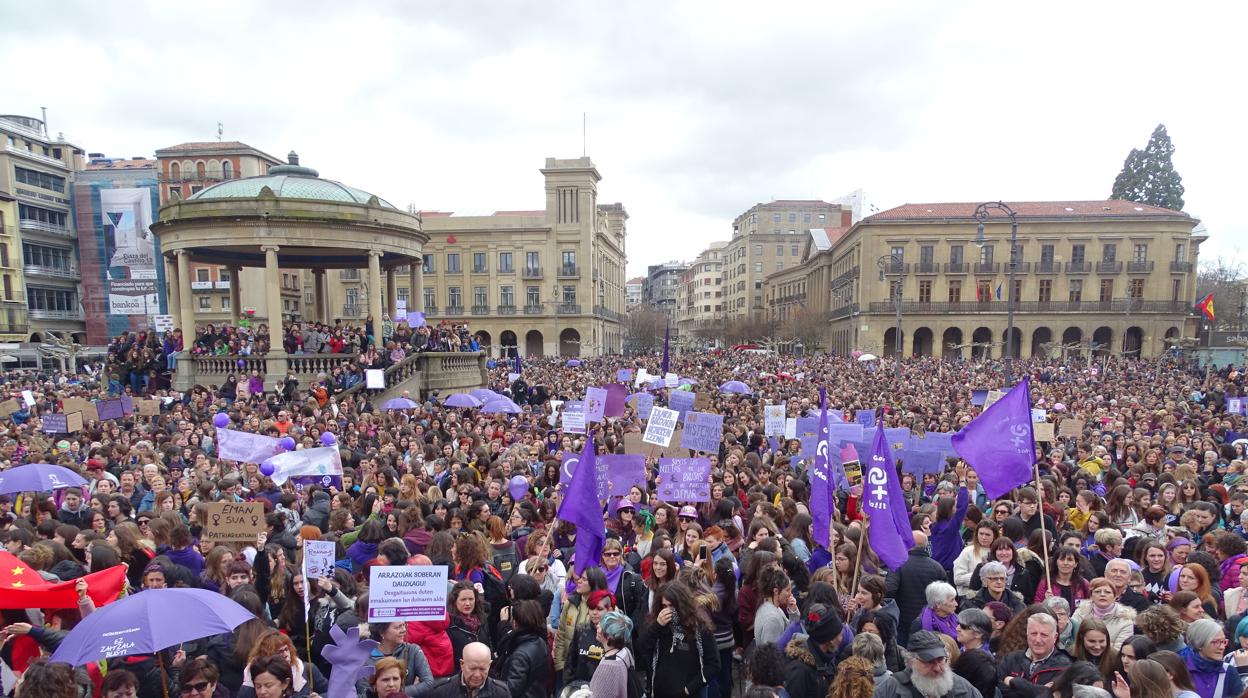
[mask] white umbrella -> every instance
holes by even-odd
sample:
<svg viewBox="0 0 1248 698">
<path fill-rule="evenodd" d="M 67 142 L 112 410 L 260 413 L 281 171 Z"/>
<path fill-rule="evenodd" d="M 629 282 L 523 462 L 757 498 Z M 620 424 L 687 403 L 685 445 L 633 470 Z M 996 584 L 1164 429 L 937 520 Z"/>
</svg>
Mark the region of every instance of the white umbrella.
<svg viewBox="0 0 1248 698">
<path fill-rule="evenodd" d="M 872 354 L 868 353 L 864 353 L 856 359 L 861 362 L 869 361 L 878 360 L 878 357 Z"/>
</svg>

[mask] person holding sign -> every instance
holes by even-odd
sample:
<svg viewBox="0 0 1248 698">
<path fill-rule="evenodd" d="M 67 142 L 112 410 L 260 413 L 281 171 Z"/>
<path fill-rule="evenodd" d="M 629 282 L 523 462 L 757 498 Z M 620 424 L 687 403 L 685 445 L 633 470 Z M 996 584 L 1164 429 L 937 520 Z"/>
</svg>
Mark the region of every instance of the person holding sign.
<svg viewBox="0 0 1248 698">
<path fill-rule="evenodd" d="M 386 623 L 369 623 L 369 637 L 380 644 L 370 652 L 369 661 L 375 665 L 380 659 L 389 658 L 397 660 L 403 664 L 409 682 L 405 690 L 408 695 L 415 695 L 417 685 L 432 683 L 433 677 L 429 663 L 420 647 L 405 641 L 406 633 L 406 623 L 401 621 Z M 357 684 L 357 691 L 362 693 L 368 689 L 368 682 L 362 678 Z"/>
</svg>

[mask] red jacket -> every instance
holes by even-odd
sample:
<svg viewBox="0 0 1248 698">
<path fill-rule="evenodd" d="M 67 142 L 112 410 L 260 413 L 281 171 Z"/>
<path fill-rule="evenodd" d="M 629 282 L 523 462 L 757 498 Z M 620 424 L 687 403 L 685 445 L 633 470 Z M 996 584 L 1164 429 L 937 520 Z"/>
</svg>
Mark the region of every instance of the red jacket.
<svg viewBox="0 0 1248 698">
<path fill-rule="evenodd" d="M 406 641 L 418 645 L 424 653 L 435 678 L 441 678 L 455 674 L 457 669 L 454 665 L 453 648 L 447 631 L 449 627 L 449 616 L 445 616 L 439 621 L 406 622 L 407 632 Z"/>
</svg>

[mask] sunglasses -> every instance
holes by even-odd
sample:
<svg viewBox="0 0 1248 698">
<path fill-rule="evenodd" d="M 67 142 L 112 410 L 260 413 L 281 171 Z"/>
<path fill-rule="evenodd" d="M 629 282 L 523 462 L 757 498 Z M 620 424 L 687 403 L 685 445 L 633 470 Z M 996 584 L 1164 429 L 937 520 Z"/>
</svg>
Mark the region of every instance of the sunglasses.
<svg viewBox="0 0 1248 698">
<path fill-rule="evenodd" d="M 604 552 L 602 557 L 621 557 L 621 553 L 618 551 L 614 551 L 610 552 Z"/>
<path fill-rule="evenodd" d="M 211 682 L 205 681 L 194 683 L 183 684 L 182 689 L 185 691 L 204 692 L 209 686 Z"/>
</svg>

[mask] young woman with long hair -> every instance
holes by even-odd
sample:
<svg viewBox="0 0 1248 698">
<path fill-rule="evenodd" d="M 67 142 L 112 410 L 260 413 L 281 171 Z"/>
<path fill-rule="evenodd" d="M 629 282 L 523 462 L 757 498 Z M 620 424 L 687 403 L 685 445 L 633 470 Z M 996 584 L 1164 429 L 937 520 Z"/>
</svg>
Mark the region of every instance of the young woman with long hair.
<svg viewBox="0 0 1248 698">
<path fill-rule="evenodd" d="M 989 559 L 990 547 L 999 535 L 999 527 L 989 519 L 982 519 L 976 526 L 970 544 L 963 548 L 954 562 L 953 569 L 953 581 L 961 596 L 969 598 L 975 594 L 972 586 L 973 572 L 981 564 Z"/>
<path fill-rule="evenodd" d="M 665 586 L 638 640 L 639 664 L 650 668 L 649 693 L 653 698 L 681 698 L 697 694 L 719 670 L 719 657 L 710 621 L 706 613 L 698 607 L 693 595 L 685 585 L 675 582 Z"/>
<path fill-rule="evenodd" d="M 1096 665 L 1107 683 L 1111 681 L 1118 664 L 1117 652 L 1111 647 L 1109 632 L 1104 623 L 1095 618 L 1088 618 L 1081 622 L 1076 632 L 1072 656 L 1075 660 L 1086 661 Z"/>
</svg>

